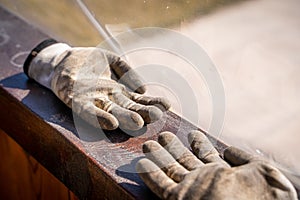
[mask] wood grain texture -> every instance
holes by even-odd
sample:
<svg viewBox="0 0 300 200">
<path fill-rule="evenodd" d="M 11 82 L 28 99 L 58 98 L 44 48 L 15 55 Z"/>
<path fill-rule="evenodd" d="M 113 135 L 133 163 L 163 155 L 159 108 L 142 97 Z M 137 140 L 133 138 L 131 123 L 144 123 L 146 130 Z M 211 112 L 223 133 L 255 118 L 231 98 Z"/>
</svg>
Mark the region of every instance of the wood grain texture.
<svg viewBox="0 0 300 200">
<path fill-rule="evenodd" d="M 13 199 L 50 200 L 55 199 L 70 200 L 74 200 L 78 199 L 73 193 L 50 173 L 40 164 L 31 156 L 24 151 L 19 145 L 2 130 L 0 128 L 0 155 L 1 159 L 0 172 L 0 199 L 7 199 L 5 200 Z"/>
</svg>

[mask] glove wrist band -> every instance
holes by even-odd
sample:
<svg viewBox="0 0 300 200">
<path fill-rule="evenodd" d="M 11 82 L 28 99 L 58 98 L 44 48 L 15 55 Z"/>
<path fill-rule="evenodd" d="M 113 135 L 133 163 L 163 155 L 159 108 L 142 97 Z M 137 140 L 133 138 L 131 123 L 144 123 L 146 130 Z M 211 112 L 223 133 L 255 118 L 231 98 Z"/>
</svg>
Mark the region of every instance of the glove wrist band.
<svg viewBox="0 0 300 200">
<path fill-rule="evenodd" d="M 72 48 L 70 46 L 64 43 L 59 43 L 53 39 L 49 39 L 44 41 L 35 47 L 31 52 L 24 64 L 24 72 L 29 78 L 34 80 L 44 86 L 50 89 L 51 89 L 51 85 L 53 74 L 54 76 L 54 71 L 57 65 L 63 58 L 64 52 Z"/>
<path fill-rule="evenodd" d="M 26 75 L 30 78 L 32 78 L 29 75 L 28 70 L 29 72 L 29 67 L 33 59 L 37 56 L 39 52 L 48 47 L 56 43 L 59 43 L 56 40 L 52 39 L 47 39 L 37 45 L 30 53 L 26 59 L 23 66 L 23 70 Z"/>
</svg>

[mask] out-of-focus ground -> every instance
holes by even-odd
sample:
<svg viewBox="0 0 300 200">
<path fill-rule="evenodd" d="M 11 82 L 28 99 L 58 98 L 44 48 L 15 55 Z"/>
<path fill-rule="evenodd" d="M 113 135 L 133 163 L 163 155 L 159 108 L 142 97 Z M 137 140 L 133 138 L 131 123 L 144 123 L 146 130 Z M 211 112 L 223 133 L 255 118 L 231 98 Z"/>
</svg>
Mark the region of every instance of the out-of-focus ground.
<svg viewBox="0 0 300 200">
<path fill-rule="evenodd" d="M 181 31 L 199 43 L 206 51 L 217 67 L 223 79 L 226 97 L 226 116 L 223 131 L 220 138 L 233 145 L 253 149 L 260 149 L 282 162 L 294 168 L 300 173 L 300 153 L 299 149 L 300 135 L 300 42 L 300 1 L 296 0 L 281 1 L 277 0 L 253 0 L 228 7 L 213 14 L 201 18 L 181 27 Z"/>
<path fill-rule="evenodd" d="M 184 10 L 179 4 L 169 2 L 168 4 L 158 2 L 159 7 L 143 7 L 148 1 L 143 1 L 143 5 L 136 7 L 142 11 L 134 14 L 128 18 L 129 26 L 138 27 L 153 25 L 173 28 L 201 45 L 218 69 L 224 84 L 226 99 L 226 115 L 223 130 L 218 137 L 229 144 L 235 145 L 254 152 L 258 149 L 264 152 L 269 156 L 288 166 L 294 171 L 300 173 L 300 152 L 298 147 L 300 143 L 300 56 L 300 0 L 251 0 L 223 6 L 220 1 L 215 4 L 218 9 L 204 9 L 196 3 L 199 1 L 191 1 L 192 6 L 185 9 L 192 9 L 190 12 L 181 12 L 180 8 Z M 12 1 L 6 3 L 10 9 L 18 13 L 29 21 L 48 31 L 48 33 L 76 45 L 97 45 L 102 39 L 74 3 L 63 1 L 49 1 L 49 5 L 44 0 L 42 4 L 29 4 L 24 1 Z M 212 113 L 212 106 L 208 89 L 205 84 L 205 77 L 197 79 L 193 76 L 193 72 L 187 70 L 178 58 L 172 58 L 165 54 L 156 52 L 139 52 L 130 56 L 130 61 L 134 66 L 142 63 L 153 62 L 170 66 L 189 81 L 191 86 L 195 89 L 199 108 L 194 111 L 199 112 L 200 120 L 195 122 L 208 131 Z M 113 12 L 112 4 L 106 5 L 101 4 L 90 6 L 92 10 L 102 5 L 102 10 L 108 9 L 110 14 L 105 14 L 104 23 L 116 24 L 125 22 L 126 15 L 120 15 L 120 10 Z M 182 113 L 174 95 L 170 98 L 173 102 L 175 112 Z M 56 4 L 58 10 L 54 12 L 50 7 Z M 46 18 L 37 18 L 44 13 Z M 159 61 L 154 61 L 157 53 Z M 39 5 L 38 9 L 31 5 Z M 189 1 L 184 1 L 186 7 Z M 10 2 L 16 2 L 15 6 Z M 168 63 L 169 57 L 172 61 Z M 133 4 L 128 7 L 132 8 Z"/>
</svg>

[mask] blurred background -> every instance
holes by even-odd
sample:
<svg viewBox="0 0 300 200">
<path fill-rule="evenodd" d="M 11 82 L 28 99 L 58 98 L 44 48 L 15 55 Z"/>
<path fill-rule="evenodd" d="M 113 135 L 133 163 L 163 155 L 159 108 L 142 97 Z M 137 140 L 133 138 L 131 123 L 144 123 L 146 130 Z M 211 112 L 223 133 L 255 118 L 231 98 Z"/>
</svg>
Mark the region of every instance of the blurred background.
<svg viewBox="0 0 300 200">
<path fill-rule="evenodd" d="M 104 0 L 85 0 L 83 1 L 96 18 L 104 25 L 117 24 L 126 24 L 131 28 L 135 28 L 148 26 L 169 27 L 179 26 L 183 23 L 192 20 L 198 16 L 212 11 L 219 7 L 237 2 L 239 0 L 206 0 L 202 1 L 196 0 L 188 0 L 184 1 L 178 0 L 131 0 L 127 1 L 115 0 L 108 1 Z M 56 0 L 52 1 L 36 0 L 1 0 L 0 3 L 4 6 L 13 11 L 18 15 L 23 17 L 27 21 L 42 29 L 51 36 L 62 39 L 74 45 L 84 45 L 88 46 L 93 45 L 97 45 L 102 39 L 93 26 L 88 20 L 80 8 L 76 0 Z"/>
<path fill-rule="evenodd" d="M 135 28 L 139 28 L 151 26 L 168 28 L 179 32 L 195 41 L 203 48 L 217 68 L 223 81 L 226 99 L 226 114 L 223 129 L 218 137 L 227 143 L 257 153 L 284 164 L 286 169 L 296 181 L 300 174 L 300 153 L 299 149 L 300 135 L 300 14 L 300 0 L 249 0 L 245 1 L 229 0 L 131 0 L 127 1 L 115 0 L 106 1 L 86 0 L 84 2 L 97 20 L 109 30 L 112 35 Z M 75 46 L 97 46 L 103 39 L 84 14 L 75 0 L 55 0 L 51 1 L 33 0 L 0 0 L 0 4 L 51 36 Z M 184 75 L 196 92 L 198 106 L 196 110 L 200 117 L 195 123 L 207 131 L 211 122 L 212 108 L 209 91 L 203 78 L 192 78 L 184 64 L 179 66 L 175 58 L 168 65 Z M 180 106 L 176 98 L 170 97 L 174 104 L 173 108 L 176 113 L 181 113 Z M 163 54 L 155 57 L 161 61 L 169 58 Z M 134 55 L 129 60 L 134 65 Z M 153 89 L 152 94 L 158 91 Z M 149 58 L 153 60 L 153 54 Z"/>
</svg>

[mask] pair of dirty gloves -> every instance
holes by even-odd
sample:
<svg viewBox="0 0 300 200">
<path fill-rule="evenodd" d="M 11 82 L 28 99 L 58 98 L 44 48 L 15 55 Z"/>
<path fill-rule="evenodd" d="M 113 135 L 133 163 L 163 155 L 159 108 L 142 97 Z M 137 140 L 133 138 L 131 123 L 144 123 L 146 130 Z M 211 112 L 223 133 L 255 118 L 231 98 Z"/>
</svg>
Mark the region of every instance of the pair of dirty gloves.
<svg viewBox="0 0 300 200">
<path fill-rule="evenodd" d="M 139 76 L 123 61 L 117 56 L 110 52 L 97 48 L 90 47 L 86 48 L 72 48 L 66 44 L 49 39 L 41 43 L 35 48 L 31 52 L 24 64 L 24 72 L 32 79 L 53 91 L 56 95 L 62 101 L 84 120 L 96 127 L 108 130 L 119 128 L 127 130 L 137 130 L 150 123 L 160 119 L 164 111 L 169 109 L 169 103 L 162 98 L 142 95 L 145 89 Z M 143 151 L 146 156 L 137 163 L 136 169 L 144 183 L 158 196 L 163 199 L 293 199 L 297 199 L 297 194 L 291 182 L 277 169 L 268 162 L 259 157 L 254 156 L 234 147 L 227 147 L 222 158 L 205 135 L 198 131 L 192 131 L 188 137 L 193 153 L 181 143 L 173 133 L 165 132 L 158 134 L 158 142 L 151 140 L 143 143 Z"/>
</svg>

